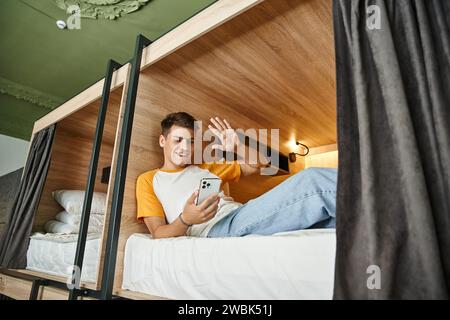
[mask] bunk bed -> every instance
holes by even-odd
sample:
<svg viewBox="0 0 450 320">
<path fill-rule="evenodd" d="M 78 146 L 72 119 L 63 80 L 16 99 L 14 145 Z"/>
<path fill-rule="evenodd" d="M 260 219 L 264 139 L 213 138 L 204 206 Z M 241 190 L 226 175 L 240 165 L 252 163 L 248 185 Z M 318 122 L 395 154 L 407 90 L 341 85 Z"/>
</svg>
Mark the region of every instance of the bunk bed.
<svg viewBox="0 0 450 320">
<path fill-rule="evenodd" d="M 89 275 L 67 293 L 63 291 L 68 276 L 57 272 L 50 273 L 37 267 L 32 270 L 8 270 L 1 275 L 9 285 L 0 286 L 0 293 L 17 297 L 45 298 L 45 290 L 60 290 L 58 297 L 74 299 L 85 297 L 108 299 L 115 297 L 144 299 L 209 298 L 233 298 L 233 290 L 216 291 L 222 280 L 224 290 L 239 274 L 221 277 L 222 270 L 211 276 L 211 282 L 195 287 L 199 274 L 191 273 L 191 282 L 174 282 L 162 272 L 172 259 L 163 248 L 184 248 L 205 253 L 221 248 L 225 254 L 232 254 L 232 246 L 248 246 L 236 259 L 244 257 L 261 242 L 271 248 L 271 261 L 282 260 L 292 264 L 284 280 L 288 291 L 258 290 L 258 286 L 236 298 L 310 298 L 331 299 L 333 285 L 335 238 L 334 231 L 310 230 L 265 237 L 245 237 L 241 239 L 151 239 L 144 225 L 136 220 L 135 182 L 140 173 L 161 166 L 162 155 L 157 140 L 160 133 L 159 123 L 165 114 L 179 110 L 187 111 L 206 123 L 211 115 L 225 117 L 237 128 L 280 128 L 280 143 L 277 149 L 283 156 L 293 151 L 289 141 L 299 137 L 311 148 L 311 153 L 273 176 L 260 176 L 230 185 L 230 193 L 237 201 L 244 202 L 266 191 L 306 166 L 337 166 L 336 133 L 336 100 L 331 3 L 327 0 L 219 0 L 154 42 L 141 35 L 137 37 L 133 60 L 122 66 L 110 61 L 104 78 L 36 122 L 33 134 L 53 124 L 57 124 L 51 164 L 32 230 L 39 231 L 45 222 L 60 209 L 50 196 L 52 190 L 63 188 L 84 189 L 86 194 L 80 233 L 75 245 L 53 244 L 51 250 L 72 252 L 75 257 L 74 265 L 84 269 L 83 258 L 91 263 Z M 107 201 L 103 232 L 95 239 L 87 239 L 89 209 L 94 191 L 107 192 Z M 147 257 L 151 253 L 161 261 L 146 261 L 151 265 L 158 264 L 160 269 L 135 278 L 136 271 L 143 267 L 133 256 Z M 264 282 L 266 266 L 258 277 L 248 280 L 253 284 L 269 285 L 278 279 L 272 275 L 271 282 Z M 108 184 L 101 184 L 101 170 L 111 165 Z M 264 253 L 260 252 L 247 261 L 261 267 Z M 45 250 L 39 239 L 31 240 L 34 253 Z M 275 246 L 290 247 L 287 251 L 274 252 Z M 180 291 L 181 285 L 190 285 L 191 291 Z M 292 277 L 297 270 L 304 270 L 304 275 Z M 15 280 L 23 295 L 15 293 Z"/>
<path fill-rule="evenodd" d="M 27 269 L 9 270 L 1 276 L 5 284 L 0 289 L 0 293 L 8 295 L 11 289 L 15 298 L 24 298 L 30 296 L 30 292 L 15 291 L 13 277 L 20 277 L 23 288 L 30 288 L 35 284 L 37 290 L 31 290 L 33 298 L 45 297 L 44 291 L 40 284 L 50 282 L 63 289 L 72 275 L 70 267 L 78 264 L 83 266 L 80 287 L 86 290 L 97 290 L 100 286 L 101 270 L 102 266 L 100 256 L 105 249 L 103 242 L 104 231 L 107 226 L 106 216 L 104 214 L 103 231 L 96 234 L 88 234 L 82 231 L 78 234 L 51 237 L 45 236 L 45 224 L 56 216 L 63 209 L 52 196 L 52 192 L 58 190 L 85 190 L 90 188 L 92 192 L 107 193 L 104 212 L 109 211 L 112 184 L 115 165 L 115 140 L 120 128 L 122 108 L 130 64 L 126 64 L 122 68 L 112 60 L 107 63 L 107 76 L 37 121 L 34 126 L 32 136 L 51 125 L 56 124 L 56 130 L 53 138 L 51 160 L 33 223 L 27 255 Z M 67 291 L 53 288 L 54 298 L 67 298 Z M 78 262 L 74 263 L 76 255 Z"/>
</svg>

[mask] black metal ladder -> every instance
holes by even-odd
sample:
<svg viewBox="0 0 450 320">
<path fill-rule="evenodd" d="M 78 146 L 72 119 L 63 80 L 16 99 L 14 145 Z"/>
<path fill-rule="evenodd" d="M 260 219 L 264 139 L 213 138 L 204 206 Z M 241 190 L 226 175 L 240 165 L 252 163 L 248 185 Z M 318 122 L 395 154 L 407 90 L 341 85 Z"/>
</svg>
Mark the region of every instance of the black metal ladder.
<svg viewBox="0 0 450 320">
<path fill-rule="evenodd" d="M 69 299 L 73 300 L 82 295 L 90 295 L 100 299 L 113 299 L 112 293 L 114 282 L 115 268 L 118 244 L 124 191 L 131 135 L 134 115 L 143 49 L 153 42 L 142 35 L 137 35 L 136 44 L 133 58 L 131 64 L 131 70 L 123 116 L 123 121 L 117 160 L 116 170 L 115 174 L 110 217 L 108 227 L 105 257 L 102 273 L 102 277 L 101 290 L 97 291 L 91 290 L 80 290 L 79 288 L 88 229 L 90 212 L 93 194 L 104 125 L 109 97 L 112 75 L 114 70 L 120 68 L 120 64 L 112 60 L 108 61 L 107 73 L 104 84 L 102 102 L 100 108 L 90 165 L 81 221 L 74 266 L 71 283 L 73 287 L 69 292 Z"/>
<path fill-rule="evenodd" d="M 113 72 L 122 66 L 114 60 L 109 60 L 107 66 L 106 74 L 104 82 L 101 103 L 99 109 L 91 157 L 88 174 L 87 183 L 83 206 L 76 251 L 74 262 L 74 268 L 72 273 L 71 284 L 72 287 L 69 292 L 69 299 L 72 300 L 76 299 L 79 294 L 79 288 L 86 243 L 91 209 L 99 158 L 102 142 L 104 125 L 106 117 L 111 87 Z"/>
</svg>

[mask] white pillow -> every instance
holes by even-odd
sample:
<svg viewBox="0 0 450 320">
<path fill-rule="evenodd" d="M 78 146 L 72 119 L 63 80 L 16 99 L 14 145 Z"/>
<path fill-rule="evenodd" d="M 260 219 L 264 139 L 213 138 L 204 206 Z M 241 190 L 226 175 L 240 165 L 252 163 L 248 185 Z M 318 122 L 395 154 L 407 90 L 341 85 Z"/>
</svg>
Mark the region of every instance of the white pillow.
<svg viewBox="0 0 450 320">
<path fill-rule="evenodd" d="M 57 221 L 53 220 L 50 220 L 45 224 L 44 229 L 46 232 L 51 233 L 68 234 L 75 233 L 75 226 L 74 226 Z"/>
<path fill-rule="evenodd" d="M 77 214 L 81 214 L 83 206 L 85 191 L 81 190 L 57 190 L 52 192 L 53 198 L 69 213 Z M 98 214 L 105 214 L 106 198 L 106 193 L 94 192 L 92 202 L 91 209 L 91 213 Z"/>
<path fill-rule="evenodd" d="M 74 225 L 78 227 L 79 227 L 81 220 L 81 214 L 77 214 L 69 213 L 65 211 L 62 211 L 55 216 L 56 220 L 70 225 Z M 105 216 L 102 214 L 97 214 L 91 213 L 90 216 L 89 222 L 89 226 L 98 227 L 102 227 Z"/>
</svg>

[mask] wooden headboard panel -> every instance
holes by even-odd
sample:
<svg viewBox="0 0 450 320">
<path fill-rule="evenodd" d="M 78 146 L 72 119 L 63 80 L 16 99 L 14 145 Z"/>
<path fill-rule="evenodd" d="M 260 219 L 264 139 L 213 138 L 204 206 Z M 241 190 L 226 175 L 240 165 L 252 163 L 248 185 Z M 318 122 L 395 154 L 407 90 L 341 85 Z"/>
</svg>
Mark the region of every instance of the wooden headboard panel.
<svg viewBox="0 0 450 320">
<path fill-rule="evenodd" d="M 337 144 L 332 144 L 309 149 L 310 153 L 305 158 L 305 168 L 315 167 L 319 167 L 338 168 L 338 157 Z"/>
</svg>

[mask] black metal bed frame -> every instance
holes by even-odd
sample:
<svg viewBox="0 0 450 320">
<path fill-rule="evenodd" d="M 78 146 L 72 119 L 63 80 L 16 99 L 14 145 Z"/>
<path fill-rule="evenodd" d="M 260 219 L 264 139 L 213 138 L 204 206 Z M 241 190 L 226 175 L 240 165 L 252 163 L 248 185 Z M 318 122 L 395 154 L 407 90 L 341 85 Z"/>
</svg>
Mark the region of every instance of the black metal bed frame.
<svg viewBox="0 0 450 320">
<path fill-rule="evenodd" d="M 89 167 L 87 183 L 80 224 L 79 235 L 77 241 L 77 245 L 74 263 L 75 270 L 74 268 L 72 275 L 71 283 L 73 287 L 69 293 L 69 299 L 72 300 L 76 299 L 79 294 L 79 289 L 86 242 L 92 201 L 95 183 L 99 157 L 103 135 L 104 126 L 108 105 L 113 72 L 122 66 L 114 60 L 108 60 L 107 69 L 103 89 L 101 104 L 99 108 L 98 116 L 91 158 Z M 74 272 L 77 268 L 80 272 Z"/>
<path fill-rule="evenodd" d="M 134 55 L 131 61 L 131 69 L 127 94 L 123 115 L 123 120 L 115 174 L 111 172 L 114 177 L 114 186 L 112 196 L 112 201 L 107 234 L 105 257 L 102 271 L 102 278 L 100 290 L 94 290 L 80 287 L 81 276 L 89 223 L 90 213 L 103 134 L 103 130 L 105 121 L 114 71 L 119 69 L 122 65 L 113 60 L 108 60 L 101 103 L 99 110 L 91 157 L 83 206 L 73 270 L 70 284 L 48 279 L 32 276 L 26 276 L 18 272 L 7 271 L 12 276 L 32 281 L 32 285 L 29 300 L 37 300 L 39 292 L 41 286 L 49 286 L 64 290 L 69 291 L 69 300 L 75 300 L 83 296 L 106 300 L 123 298 L 113 295 L 114 278 L 120 227 L 123 199 L 132 129 L 143 49 L 153 42 L 139 33 L 136 39 Z"/>
<path fill-rule="evenodd" d="M 142 35 L 138 35 L 136 42 L 134 56 L 131 68 L 127 98 L 125 106 L 122 130 L 120 137 L 120 141 L 112 198 L 111 211 L 108 228 L 107 241 L 104 264 L 102 276 L 102 281 L 100 299 L 111 299 L 113 290 L 117 252 L 123 201 L 123 196 L 126 178 L 129 152 L 132 129 L 137 93 L 143 49 L 153 42 Z"/>
</svg>

